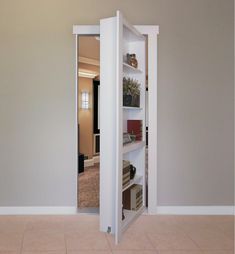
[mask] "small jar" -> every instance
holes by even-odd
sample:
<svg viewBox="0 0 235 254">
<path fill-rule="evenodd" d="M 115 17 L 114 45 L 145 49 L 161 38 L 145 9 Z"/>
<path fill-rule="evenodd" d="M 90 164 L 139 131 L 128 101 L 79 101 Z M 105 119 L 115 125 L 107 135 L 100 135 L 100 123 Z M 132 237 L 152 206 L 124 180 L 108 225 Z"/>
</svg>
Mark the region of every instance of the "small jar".
<svg viewBox="0 0 235 254">
<path fill-rule="evenodd" d="M 127 54 L 127 63 L 133 67 L 136 68 L 138 68 L 138 62 L 136 58 L 136 54 Z"/>
</svg>

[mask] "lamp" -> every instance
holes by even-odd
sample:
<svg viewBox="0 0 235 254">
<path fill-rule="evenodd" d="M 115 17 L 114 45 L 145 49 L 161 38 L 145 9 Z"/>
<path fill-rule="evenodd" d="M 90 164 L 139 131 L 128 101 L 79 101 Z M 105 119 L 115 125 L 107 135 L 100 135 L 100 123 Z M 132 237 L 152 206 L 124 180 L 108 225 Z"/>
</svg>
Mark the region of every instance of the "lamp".
<svg viewBox="0 0 235 254">
<path fill-rule="evenodd" d="M 86 91 L 82 91 L 81 94 L 81 109 L 89 109 L 89 93 Z"/>
</svg>

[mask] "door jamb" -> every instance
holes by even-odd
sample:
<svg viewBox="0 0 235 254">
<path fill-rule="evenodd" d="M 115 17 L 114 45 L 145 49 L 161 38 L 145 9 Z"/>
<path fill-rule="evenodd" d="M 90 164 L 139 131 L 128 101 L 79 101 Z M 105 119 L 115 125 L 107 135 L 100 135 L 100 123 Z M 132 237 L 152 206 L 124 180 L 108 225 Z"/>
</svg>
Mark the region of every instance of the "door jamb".
<svg viewBox="0 0 235 254">
<path fill-rule="evenodd" d="M 149 105 L 148 118 L 148 135 L 152 137 L 148 142 L 148 214 L 157 214 L 157 209 L 158 205 L 157 198 L 157 52 L 157 37 L 159 33 L 159 26 L 145 25 L 138 25 L 134 27 L 143 34 L 148 36 L 148 88 L 149 94 L 148 101 Z M 77 79 L 78 75 L 78 61 L 77 48 L 78 36 L 87 35 L 100 35 L 100 25 L 73 25 L 73 34 L 76 35 L 76 93 L 77 91 L 78 83 Z M 76 94 L 76 125 L 77 121 L 78 99 Z"/>
</svg>

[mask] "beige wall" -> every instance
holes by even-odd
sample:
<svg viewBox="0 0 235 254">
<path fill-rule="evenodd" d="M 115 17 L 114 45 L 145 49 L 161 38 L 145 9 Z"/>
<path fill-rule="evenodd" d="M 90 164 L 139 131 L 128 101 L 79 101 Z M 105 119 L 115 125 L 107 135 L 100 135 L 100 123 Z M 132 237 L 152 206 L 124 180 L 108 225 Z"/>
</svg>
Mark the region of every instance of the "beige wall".
<svg viewBox="0 0 235 254">
<path fill-rule="evenodd" d="M 0 205 L 5 206 L 34 206 L 63 206 L 76 204 L 76 179 L 77 165 L 76 142 L 75 65 L 75 41 L 72 31 L 72 24 L 98 24 L 100 18 L 112 16 L 117 9 L 121 9 L 133 24 L 160 24 L 158 78 L 158 200 L 160 205 L 233 205 L 233 121 L 234 117 L 233 102 L 233 0 L 100 0 L 24 0 L 18 1 L 0 0 Z"/>
<path fill-rule="evenodd" d="M 80 152 L 88 156 L 89 159 L 93 157 L 93 109 L 92 111 L 93 105 L 93 81 L 92 79 L 84 78 L 79 78 L 78 95 L 79 100 L 78 105 L 78 120 L 80 128 L 80 138 L 79 142 L 80 148 Z M 86 90 L 89 94 L 90 102 L 90 109 L 87 110 L 81 109 L 80 105 L 81 101 L 81 92 Z"/>
</svg>

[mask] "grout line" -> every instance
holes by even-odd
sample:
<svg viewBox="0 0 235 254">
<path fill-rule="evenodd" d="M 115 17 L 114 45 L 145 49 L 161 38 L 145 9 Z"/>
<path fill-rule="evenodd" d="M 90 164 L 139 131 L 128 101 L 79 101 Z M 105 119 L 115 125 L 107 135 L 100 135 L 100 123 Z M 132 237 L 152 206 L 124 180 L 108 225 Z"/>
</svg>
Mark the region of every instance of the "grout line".
<svg viewBox="0 0 235 254">
<path fill-rule="evenodd" d="M 158 250 L 152 242 L 149 236 L 149 233 L 145 232 L 144 235 L 145 233 L 146 237 L 150 243 L 150 244 L 153 248 L 154 250 L 158 252 Z"/>
<path fill-rule="evenodd" d="M 25 233 L 27 230 L 27 229 L 29 222 L 27 218 L 27 221 L 24 227 L 23 235 L 22 238 L 20 252 L 18 253 L 22 254 L 23 252 L 23 246 L 25 237 Z"/>
<path fill-rule="evenodd" d="M 196 241 L 192 239 L 193 238 L 189 235 L 188 231 L 187 233 L 180 224 L 180 223 L 176 221 L 178 220 L 175 220 L 176 226 L 180 228 L 180 229 L 184 235 L 185 236 L 187 237 L 193 242 L 200 252 L 202 251 L 201 247 L 198 245 Z"/>
<path fill-rule="evenodd" d="M 201 253 L 203 249 L 199 246 L 197 242 L 196 242 L 188 233 L 187 236 L 198 248 Z"/>
<path fill-rule="evenodd" d="M 65 233 L 64 231 L 64 237 L 65 249 L 65 253 L 67 254 L 68 252 L 66 240 Z"/>
<path fill-rule="evenodd" d="M 65 253 L 67 254 L 68 252 L 67 246 L 66 235 L 66 229 L 65 231 L 66 227 L 66 223 L 64 220 L 63 225 L 64 223 L 63 228 L 64 239 L 65 247 Z"/>
<path fill-rule="evenodd" d="M 112 250 L 111 244 L 108 239 L 107 234 L 108 233 L 104 233 L 106 240 L 108 243 L 109 249 L 111 252 L 112 254 L 113 252 L 113 248 Z"/>
<path fill-rule="evenodd" d="M 23 247 L 24 237 L 24 233 L 23 233 L 21 242 L 20 253 L 19 251 L 20 254 L 23 253 Z"/>
<path fill-rule="evenodd" d="M 178 225 L 183 231 L 185 235 L 186 236 L 197 246 L 199 251 L 203 253 L 206 251 L 215 251 L 212 249 L 205 249 L 198 244 L 190 235 L 187 231 L 186 233 L 185 231 L 179 223 Z M 223 229 L 220 229 L 216 224 L 215 226 L 216 230 L 217 230 L 221 233 L 227 238 L 228 238 L 222 230 Z M 217 250 L 216 248 L 216 251 L 220 251 L 220 249 Z M 214 222 L 213 225 L 214 227 Z"/>
</svg>

